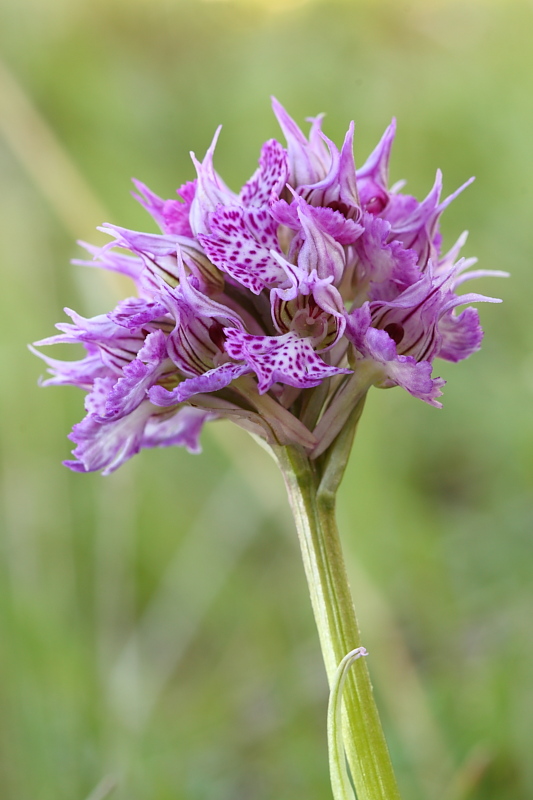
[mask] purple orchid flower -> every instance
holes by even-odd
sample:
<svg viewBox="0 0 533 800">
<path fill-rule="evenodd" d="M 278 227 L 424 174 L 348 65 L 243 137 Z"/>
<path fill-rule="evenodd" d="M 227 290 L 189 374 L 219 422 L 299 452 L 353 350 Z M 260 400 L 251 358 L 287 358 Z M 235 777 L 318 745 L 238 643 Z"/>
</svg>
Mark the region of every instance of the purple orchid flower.
<svg viewBox="0 0 533 800">
<path fill-rule="evenodd" d="M 470 181 L 441 203 L 441 173 L 422 202 L 388 185 L 389 161 L 396 128 L 394 120 L 365 164 L 357 170 L 353 155 L 353 122 L 340 149 L 322 133 L 322 116 L 312 118 L 309 138 L 275 99 L 273 109 L 287 142 L 286 148 L 273 139 L 263 144 L 257 170 L 238 192 L 230 190 L 214 169 L 214 154 L 220 128 L 201 163 L 192 155 L 198 178 L 178 188 L 178 198 L 163 200 L 137 180 L 135 196 L 160 228 L 160 233 L 143 233 L 107 224 L 100 229 L 113 238 L 103 249 L 83 244 L 92 259 L 74 262 L 120 273 L 132 279 L 136 292 L 110 312 L 88 320 L 67 309 L 72 322 L 58 324 L 59 333 L 35 344 L 80 343 L 86 350 L 85 358 L 67 363 L 35 351 L 44 361 L 50 375 L 42 385 L 74 385 L 86 390 L 86 417 L 73 428 L 74 460 L 65 463 L 75 471 L 113 471 L 142 448 L 179 445 L 197 453 L 203 423 L 226 416 L 274 444 L 297 444 L 317 459 L 331 445 L 352 410 L 370 386 L 398 386 L 435 407 L 445 381 L 432 373 L 435 357 L 458 362 L 479 349 L 483 334 L 473 302 L 500 302 L 476 293 L 458 295 L 455 289 L 468 279 L 507 273 L 470 269 L 476 260 L 458 258 L 467 236 L 463 235 L 447 254 L 440 253 L 439 219 L 446 207 Z"/>
</svg>

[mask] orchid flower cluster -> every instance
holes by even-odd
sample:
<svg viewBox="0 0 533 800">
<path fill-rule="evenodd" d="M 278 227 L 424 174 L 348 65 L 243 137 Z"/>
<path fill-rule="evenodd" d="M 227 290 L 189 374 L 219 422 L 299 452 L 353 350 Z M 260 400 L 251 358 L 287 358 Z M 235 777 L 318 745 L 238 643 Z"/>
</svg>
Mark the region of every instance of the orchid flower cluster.
<svg viewBox="0 0 533 800">
<path fill-rule="evenodd" d="M 435 407 L 445 380 L 431 374 L 436 356 L 456 363 L 479 349 L 483 335 L 476 309 L 455 310 L 474 301 L 498 301 L 478 294 L 455 294 L 463 281 L 495 272 L 467 271 L 476 259 L 457 258 L 467 236 L 463 234 L 447 254 L 440 254 L 439 216 L 463 187 L 441 202 L 441 172 L 423 202 L 401 192 L 403 183 L 388 187 L 389 157 L 395 133 L 394 120 L 364 165 L 356 171 L 353 153 L 353 122 L 340 149 L 321 131 L 322 117 L 313 118 L 308 139 L 276 99 L 272 105 L 287 144 L 271 139 L 262 146 L 258 168 L 236 195 L 214 170 L 213 157 L 220 128 L 201 163 L 192 155 L 198 178 L 179 187 L 177 199 L 163 200 L 137 180 L 137 198 L 159 226 L 161 233 L 143 233 L 107 224 L 100 229 L 113 238 L 104 248 L 84 245 L 94 260 L 75 262 L 99 267 L 131 277 L 138 295 L 121 301 L 112 312 L 87 319 L 66 308 L 72 322 L 57 324 L 60 333 L 35 344 L 82 343 L 87 355 L 79 361 L 59 361 L 36 351 L 49 367 L 45 385 L 71 384 L 86 390 L 86 417 L 73 427 L 74 460 L 64 462 L 75 471 L 110 473 L 142 448 L 180 444 L 197 453 L 203 423 L 226 416 L 273 445 L 298 444 L 311 459 L 326 451 L 370 386 L 398 386 Z"/>
</svg>

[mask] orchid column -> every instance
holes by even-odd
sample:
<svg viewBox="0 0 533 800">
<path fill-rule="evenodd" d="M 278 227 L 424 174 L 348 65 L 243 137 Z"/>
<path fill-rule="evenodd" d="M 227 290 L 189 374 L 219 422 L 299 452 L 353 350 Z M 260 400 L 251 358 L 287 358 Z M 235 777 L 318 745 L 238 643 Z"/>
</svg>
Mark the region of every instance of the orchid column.
<svg viewBox="0 0 533 800">
<path fill-rule="evenodd" d="M 412 395 L 438 408 L 444 380 L 431 374 L 436 356 L 456 362 L 478 350 L 483 336 L 476 310 L 469 306 L 459 314 L 455 308 L 477 301 L 498 301 L 476 294 L 455 294 L 463 281 L 493 272 L 468 271 L 476 259 L 458 259 L 465 235 L 443 256 L 440 251 L 439 216 L 457 192 L 441 202 L 441 174 L 423 202 L 388 186 L 388 165 L 394 130 L 394 122 L 361 169 L 354 168 L 352 122 L 340 150 L 322 133 L 320 116 L 312 120 L 308 139 L 275 99 L 273 108 L 288 144 L 286 148 L 273 139 L 263 145 L 257 171 L 236 195 L 214 170 L 213 157 L 218 132 L 202 163 L 193 156 L 198 178 L 178 189 L 178 199 L 163 200 L 137 181 L 138 199 L 159 226 L 162 233 L 141 233 L 107 224 L 101 229 L 112 237 L 103 249 L 85 245 L 93 260 L 76 262 L 119 272 L 131 278 L 137 292 L 109 313 L 87 319 L 67 309 L 72 322 L 58 324 L 59 333 L 36 344 L 82 343 L 87 355 L 79 361 L 63 362 L 35 351 L 48 365 L 46 384 L 73 384 L 87 391 L 85 418 L 73 428 L 74 460 L 65 462 L 73 471 L 110 473 L 142 448 L 179 445 L 198 453 L 200 432 L 205 422 L 228 417 L 270 447 L 283 473 L 299 535 L 312 602 L 328 676 L 339 699 L 338 665 L 361 644 L 335 522 L 335 499 L 369 387 L 401 386 Z M 359 800 L 392 800 L 399 798 L 364 659 L 353 665 L 344 690 L 343 740 Z"/>
</svg>

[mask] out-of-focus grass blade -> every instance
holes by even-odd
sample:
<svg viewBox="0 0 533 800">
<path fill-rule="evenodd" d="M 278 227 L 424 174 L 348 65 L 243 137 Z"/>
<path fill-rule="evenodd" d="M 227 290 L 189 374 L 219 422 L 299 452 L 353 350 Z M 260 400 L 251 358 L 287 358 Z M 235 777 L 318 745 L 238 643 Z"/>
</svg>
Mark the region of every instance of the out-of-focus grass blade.
<svg viewBox="0 0 533 800">
<path fill-rule="evenodd" d="M 117 779 L 112 776 L 105 776 L 86 799 L 87 800 L 104 800 L 112 794 L 117 787 L 118 783 Z"/>
<path fill-rule="evenodd" d="M 61 222 L 76 240 L 92 230 L 106 218 L 105 210 L 66 152 L 53 131 L 5 64 L 0 59 L 0 132 L 39 190 L 47 200 Z"/>
<path fill-rule="evenodd" d="M 198 518 L 181 543 L 161 580 L 159 587 L 139 621 L 110 673 L 108 687 L 109 701 L 122 721 L 129 727 L 142 729 L 189 644 L 200 628 L 203 618 L 230 574 L 243 551 L 265 521 L 264 511 L 254 498 L 243 496 L 241 479 L 233 472 L 228 472 L 218 487 L 207 499 Z"/>
</svg>

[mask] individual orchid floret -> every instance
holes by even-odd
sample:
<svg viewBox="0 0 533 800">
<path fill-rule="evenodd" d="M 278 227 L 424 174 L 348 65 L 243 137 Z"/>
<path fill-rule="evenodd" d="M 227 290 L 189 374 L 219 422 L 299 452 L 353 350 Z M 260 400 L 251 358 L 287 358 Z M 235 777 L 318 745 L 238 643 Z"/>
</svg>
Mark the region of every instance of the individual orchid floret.
<svg viewBox="0 0 533 800">
<path fill-rule="evenodd" d="M 314 348 L 318 350 L 331 349 L 343 334 L 345 326 L 345 310 L 341 296 L 332 284 L 332 277 L 319 278 L 315 269 L 309 273 L 297 266 L 292 266 L 285 262 L 285 269 L 291 285 L 286 288 L 274 288 L 271 293 L 272 319 L 277 330 L 281 333 L 293 331 L 303 338 L 310 339 Z"/>
<path fill-rule="evenodd" d="M 419 361 L 413 356 L 400 352 L 396 340 L 403 336 L 401 323 L 391 323 L 384 329 L 373 326 L 370 306 L 368 302 L 361 307 L 354 310 L 348 319 L 347 334 L 363 360 L 368 360 L 374 363 L 376 369 L 372 382 L 381 387 L 400 385 L 415 396 L 434 406 L 442 406 L 436 399 L 442 394 L 441 389 L 445 382 L 440 378 L 431 379 L 432 368 L 431 363 L 427 358 Z"/>
<path fill-rule="evenodd" d="M 273 445 L 297 444 L 311 459 L 319 459 L 331 447 L 370 387 L 398 386 L 433 406 L 439 406 L 444 380 L 433 374 L 435 358 L 456 362 L 477 351 L 483 338 L 478 313 L 469 303 L 495 300 L 474 293 L 459 295 L 455 291 L 465 280 L 506 273 L 471 269 L 476 259 L 458 259 L 466 238 L 464 234 L 446 254 L 441 254 L 440 215 L 463 187 L 441 202 L 442 174 L 422 202 L 388 185 L 389 161 L 395 130 L 394 120 L 365 164 L 357 171 L 353 154 L 354 123 L 350 124 L 340 150 L 322 131 L 322 116 L 312 119 L 309 139 L 275 99 L 272 107 L 287 140 L 286 147 L 272 138 L 262 146 L 256 171 L 238 192 L 228 188 L 213 166 L 218 130 L 202 162 L 192 155 L 198 178 L 178 188 L 178 198 L 164 200 L 138 180 L 136 196 L 161 232 L 140 232 L 105 223 L 101 229 L 112 238 L 106 247 L 83 245 L 93 260 L 78 260 L 131 278 L 135 291 L 108 313 L 87 318 L 67 309 L 71 322 L 58 324 L 59 332 L 36 345 L 73 343 L 84 347 L 85 357 L 67 363 L 38 352 L 50 373 L 44 385 L 74 385 L 86 391 L 86 417 L 73 428 L 74 470 L 111 472 L 142 448 L 180 444 L 197 453 L 203 423 L 226 417 Z"/>
<path fill-rule="evenodd" d="M 393 300 L 368 301 L 348 314 L 346 334 L 360 355 L 382 365 L 382 378 L 375 382 L 383 386 L 401 385 L 412 394 L 433 405 L 441 405 L 435 400 L 441 393 L 442 380 L 430 381 L 431 364 L 436 356 L 453 361 L 463 360 L 480 348 L 483 335 L 476 309 L 468 309 L 457 317 L 454 313 L 455 307 L 473 302 L 500 302 L 496 299 L 477 294 L 457 296 L 452 291 L 454 273 L 462 268 L 459 261 L 446 275 L 434 276 L 431 265 L 418 281 L 406 289 Z M 424 381 L 418 380 L 424 374 Z"/>
</svg>

